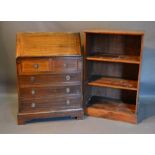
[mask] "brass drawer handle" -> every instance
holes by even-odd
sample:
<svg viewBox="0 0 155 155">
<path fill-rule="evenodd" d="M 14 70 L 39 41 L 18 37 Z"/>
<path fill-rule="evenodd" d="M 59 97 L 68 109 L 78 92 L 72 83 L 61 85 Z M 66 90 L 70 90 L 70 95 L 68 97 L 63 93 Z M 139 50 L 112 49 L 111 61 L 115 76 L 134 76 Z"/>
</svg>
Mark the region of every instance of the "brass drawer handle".
<svg viewBox="0 0 155 155">
<path fill-rule="evenodd" d="M 66 104 L 69 105 L 70 105 L 70 100 L 66 100 Z"/>
<path fill-rule="evenodd" d="M 70 93 L 70 88 L 66 88 L 66 93 Z"/>
<path fill-rule="evenodd" d="M 36 94 L 36 91 L 33 89 L 32 88 L 31 94 L 34 95 Z"/>
<path fill-rule="evenodd" d="M 65 62 L 63 66 L 66 67 L 67 67 L 67 64 Z"/>
<path fill-rule="evenodd" d="M 66 79 L 68 82 L 71 78 L 70 75 L 66 75 Z"/>
<path fill-rule="evenodd" d="M 35 108 L 36 107 L 36 103 L 33 102 L 31 105 L 32 108 Z"/>
<path fill-rule="evenodd" d="M 31 77 L 30 78 L 31 82 L 34 82 L 35 81 L 35 77 L 33 76 Z"/>
<path fill-rule="evenodd" d="M 36 69 L 40 68 L 39 67 L 39 64 L 35 64 L 32 66 Z"/>
</svg>

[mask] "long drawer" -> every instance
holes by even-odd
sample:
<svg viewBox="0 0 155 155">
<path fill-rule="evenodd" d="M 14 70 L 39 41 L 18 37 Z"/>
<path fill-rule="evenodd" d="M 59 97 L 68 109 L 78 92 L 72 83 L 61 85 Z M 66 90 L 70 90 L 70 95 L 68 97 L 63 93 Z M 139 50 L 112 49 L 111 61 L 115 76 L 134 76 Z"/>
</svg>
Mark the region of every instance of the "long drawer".
<svg viewBox="0 0 155 155">
<path fill-rule="evenodd" d="M 46 86 L 53 85 L 73 85 L 80 84 L 82 80 L 81 77 L 81 73 L 70 73 L 66 74 L 52 74 L 36 75 L 31 75 L 19 76 L 18 79 L 19 83 L 19 87 L 33 86 L 36 85 L 48 85 Z"/>
<path fill-rule="evenodd" d="M 66 109 L 74 109 L 81 108 L 82 106 L 82 100 L 80 96 L 66 96 L 68 97 L 63 97 L 55 98 L 57 97 L 52 98 L 48 98 L 44 99 L 46 98 L 34 99 L 26 99 L 20 100 L 21 105 L 20 103 L 19 107 L 19 112 L 35 112 L 50 111 L 54 111 Z"/>
<path fill-rule="evenodd" d="M 39 88 L 35 87 L 25 88 L 20 88 L 19 94 L 20 92 L 20 98 L 35 98 L 46 97 L 55 96 L 53 97 L 63 95 L 77 94 L 81 94 L 81 86 L 79 85 L 75 85 L 77 86 L 63 86 L 47 87 L 37 87 Z"/>
</svg>

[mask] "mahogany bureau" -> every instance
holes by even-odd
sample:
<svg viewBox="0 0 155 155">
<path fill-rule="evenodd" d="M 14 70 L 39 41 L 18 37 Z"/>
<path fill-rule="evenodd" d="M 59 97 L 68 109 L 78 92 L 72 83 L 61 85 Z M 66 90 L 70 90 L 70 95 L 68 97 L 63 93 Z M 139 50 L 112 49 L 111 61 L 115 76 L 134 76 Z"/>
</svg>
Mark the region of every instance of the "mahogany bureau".
<svg viewBox="0 0 155 155">
<path fill-rule="evenodd" d="M 81 119 L 83 118 L 83 109 L 82 80 L 83 60 L 82 62 L 80 39 L 80 33 L 54 33 L 42 32 L 40 33 L 18 33 L 16 43 L 16 54 L 17 76 L 18 100 L 19 104 L 18 115 L 18 124 L 23 124 L 34 119 L 69 116 L 74 118 Z"/>
</svg>

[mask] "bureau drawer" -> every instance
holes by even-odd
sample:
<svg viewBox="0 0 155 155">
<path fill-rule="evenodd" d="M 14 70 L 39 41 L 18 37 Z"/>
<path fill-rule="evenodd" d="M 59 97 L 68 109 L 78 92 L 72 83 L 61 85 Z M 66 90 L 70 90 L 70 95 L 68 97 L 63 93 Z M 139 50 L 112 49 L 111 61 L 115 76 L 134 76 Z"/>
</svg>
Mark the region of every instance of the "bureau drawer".
<svg viewBox="0 0 155 155">
<path fill-rule="evenodd" d="M 81 73 L 70 73 L 66 74 L 53 74 L 49 75 L 51 74 L 41 75 L 34 75 L 28 76 L 30 75 L 20 76 L 18 77 L 19 85 L 19 87 L 33 86 L 36 85 L 48 85 L 46 86 L 52 85 L 50 86 L 57 85 L 70 85 L 81 84 L 82 81 L 81 77 Z"/>
<path fill-rule="evenodd" d="M 82 100 L 81 98 L 77 96 L 71 97 L 71 96 L 69 97 L 65 97 L 42 99 L 24 100 L 21 100 L 19 106 L 19 112 L 33 112 L 50 111 L 55 111 L 59 110 L 72 109 L 81 108 L 82 106 Z"/>
<path fill-rule="evenodd" d="M 51 71 L 51 61 L 53 61 L 47 58 L 40 59 L 38 58 L 32 58 L 30 59 L 23 59 L 20 61 L 19 62 L 18 66 L 19 66 L 18 68 L 19 74 L 23 74 L 24 76 L 24 74 L 35 73 L 47 72 Z"/>
<path fill-rule="evenodd" d="M 19 92 L 20 94 L 20 98 L 34 98 L 47 97 L 54 96 L 52 97 L 63 95 L 77 94 L 81 94 L 81 86 L 79 85 L 77 86 L 65 86 L 49 87 L 40 87 L 36 88 L 38 87 L 24 88 L 20 88 Z"/>
<path fill-rule="evenodd" d="M 58 73 L 56 72 L 62 72 L 60 73 L 65 72 L 69 72 L 78 71 L 78 66 L 81 66 L 77 64 L 79 63 L 78 62 L 80 59 L 72 57 L 58 57 L 54 59 L 53 68 L 54 68 L 54 72 Z"/>
</svg>

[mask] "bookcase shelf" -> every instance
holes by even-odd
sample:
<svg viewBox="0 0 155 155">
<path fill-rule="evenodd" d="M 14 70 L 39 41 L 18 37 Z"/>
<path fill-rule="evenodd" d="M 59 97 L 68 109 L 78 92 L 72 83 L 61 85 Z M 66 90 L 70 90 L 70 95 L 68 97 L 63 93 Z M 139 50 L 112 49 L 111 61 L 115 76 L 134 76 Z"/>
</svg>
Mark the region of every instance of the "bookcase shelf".
<svg viewBox="0 0 155 155">
<path fill-rule="evenodd" d="M 90 80 L 92 81 L 88 82 L 89 87 L 90 86 L 95 86 L 104 87 L 108 87 L 120 89 L 133 90 L 137 91 L 137 81 L 135 80 L 129 80 L 118 78 L 104 77 L 98 78 L 96 79 L 96 77 L 92 77 L 92 79 L 95 79 L 97 80 Z"/>
<path fill-rule="evenodd" d="M 143 42 L 143 32 L 114 31 L 102 30 L 88 30 L 84 32 L 84 79 L 85 87 L 84 96 L 84 100 L 86 107 L 85 112 L 87 115 L 106 118 L 134 123 L 138 123 L 138 110 L 139 106 L 137 106 L 138 102 L 139 93 L 139 89 L 140 73 Z"/>
<path fill-rule="evenodd" d="M 128 63 L 136 64 L 140 64 L 140 58 L 139 56 L 135 56 L 121 55 L 96 55 L 94 56 L 89 56 L 85 59 L 92 61 L 98 61 L 113 62 Z"/>
<path fill-rule="evenodd" d="M 132 123 L 136 123 L 136 117 L 135 108 L 135 104 L 124 103 L 123 101 L 109 98 L 103 98 L 95 96 L 94 95 L 91 99 L 89 104 L 86 110 L 86 113 L 89 115 L 97 117 L 102 117 L 111 119 L 124 121 Z"/>
</svg>

